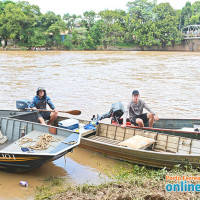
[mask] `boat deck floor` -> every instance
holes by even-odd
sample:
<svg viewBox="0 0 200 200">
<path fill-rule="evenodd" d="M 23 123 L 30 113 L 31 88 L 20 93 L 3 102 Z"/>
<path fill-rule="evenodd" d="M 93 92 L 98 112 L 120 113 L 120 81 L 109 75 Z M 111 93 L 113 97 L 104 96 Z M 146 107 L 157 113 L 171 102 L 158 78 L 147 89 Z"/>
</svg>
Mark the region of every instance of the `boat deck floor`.
<svg viewBox="0 0 200 200">
<path fill-rule="evenodd" d="M 8 139 L 5 143 L 1 144 L 0 145 L 0 150 L 4 149 L 4 148 L 13 143 L 13 141 L 9 140 Z"/>
<path fill-rule="evenodd" d="M 20 145 L 20 139 L 15 141 L 8 141 L 2 145 L 0 145 L 0 150 L 2 150 L 6 152 L 13 152 L 17 153 L 18 152 L 22 153 L 21 147 L 26 147 L 30 149 L 30 150 L 32 149 L 28 146 L 32 146 L 36 144 L 36 142 L 39 138 L 39 136 L 41 136 L 45 134 L 44 132 L 37 131 L 33 131 L 22 137 L 25 138 L 30 138 L 34 141 L 33 142 L 29 142 L 25 143 L 21 146 Z M 52 142 L 51 141 L 49 148 L 40 150 L 33 150 L 35 154 L 36 153 L 48 153 L 52 151 L 56 147 L 63 141 L 68 137 L 56 135 L 51 135 L 53 136 L 53 140 L 56 140 Z"/>
<path fill-rule="evenodd" d="M 100 136 L 93 135 L 87 138 L 90 139 L 100 142 L 103 142 L 107 144 L 116 145 L 116 146 L 121 142 L 123 141 L 121 141 L 112 139 Z M 160 149 L 157 149 L 153 148 L 153 150 L 151 146 L 149 147 L 145 150 L 160 152 L 166 152 L 166 151 Z M 170 152 L 168 150 L 167 153 L 172 153 L 174 152 Z"/>
<path fill-rule="evenodd" d="M 89 137 L 88 138 L 88 139 L 97 140 L 95 141 L 103 142 L 109 144 L 116 145 L 121 142 L 121 141 L 108 138 L 100 136 L 93 135 Z"/>
</svg>

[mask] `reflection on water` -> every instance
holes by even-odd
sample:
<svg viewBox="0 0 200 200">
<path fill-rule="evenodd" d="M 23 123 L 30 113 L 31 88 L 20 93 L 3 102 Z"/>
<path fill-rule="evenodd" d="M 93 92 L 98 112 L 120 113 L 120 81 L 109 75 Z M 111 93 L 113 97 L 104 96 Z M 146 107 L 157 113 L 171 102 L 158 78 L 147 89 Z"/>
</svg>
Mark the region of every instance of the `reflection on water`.
<svg viewBox="0 0 200 200">
<path fill-rule="evenodd" d="M 1 109 L 15 109 L 15 102 L 19 99 L 32 99 L 35 95 L 37 87 L 41 86 L 46 88 L 48 94 L 51 98 L 58 110 L 67 110 L 77 109 L 82 111 L 80 118 L 86 119 L 90 119 L 93 114 L 102 114 L 109 111 L 111 104 L 117 101 L 121 101 L 125 105 L 130 101 L 132 90 L 137 88 L 140 92 L 141 96 L 147 103 L 160 117 L 193 118 L 199 118 L 200 108 L 199 104 L 200 66 L 200 58 L 199 53 L 195 52 L 133 52 L 129 51 L 123 52 L 88 52 L 0 52 L 0 82 L 1 90 L 0 101 Z M 66 158 L 66 165 L 64 158 L 45 165 L 37 169 L 27 173 L 19 174 L 11 174 L 0 172 L 0 198 L 12 198 L 16 197 L 20 198 L 24 195 L 33 194 L 35 186 L 42 184 L 45 177 L 59 175 L 74 183 L 93 182 L 101 182 L 103 177 L 99 177 L 99 173 L 103 173 L 107 163 L 112 166 L 117 163 L 114 160 L 102 157 L 77 147 L 72 154 L 67 154 Z M 18 183 L 23 179 L 29 182 L 30 187 L 26 188 L 20 187 Z M 9 191 L 13 188 L 13 192 Z"/>
<path fill-rule="evenodd" d="M 78 147 L 75 148 L 73 153 L 69 153 L 57 160 L 49 163 L 47 163 L 40 167 L 31 171 L 23 173 L 12 173 L 0 172 L 0 199 L 22 199 L 34 195 L 36 186 L 41 186 L 46 178 L 53 176 L 58 176 L 66 178 L 66 182 L 75 185 L 84 183 L 93 184 L 99 184 L 104 182 L 109 179 L 105 174 L 105 170 L 108 171 L 112 169 L 116 164 L 120 163 L 120 161 L 114 160 L 97 153 L 90 151 Z M 28 182 L 29 187 L 22 187 L 19 183 L 20 181 L 24 181 Z"/>
<path fill-rule="evenodd" d="M 108 180 L 108 177 L 104 174 L 108 167 L 108 163 L 110 168 L 120 161 L 113 160 L 109 158 L 104 157 L 100 154 L 96 153 L 80 148 L 76 148 L 72 154 L 68 153 L 66 156 L 59 159 L 53 162 L 55 165 L 61 167 L 66 170 L 67 174 L 67 179 L 72 181 L 75 184 L 87 183 L 90 184 L 99 184 Z"/>
<path fill-rule="evenodd" d="M 43 182 L 46 177 L 55 176 L 65 176 L 67 172 L 63 169 L 54 165 L 52 162 L 50 162 L 36 169 L 23 173 L 12 173 L 0 172 L 0 199 L 19 199 L 26 198 L 33 195 L 35 190 L 36 186 L 41 186 Z M 23 187 L 19 185 L 20 181 L 24 181 L 28 182 L 29 187 Z"/>
</svg>

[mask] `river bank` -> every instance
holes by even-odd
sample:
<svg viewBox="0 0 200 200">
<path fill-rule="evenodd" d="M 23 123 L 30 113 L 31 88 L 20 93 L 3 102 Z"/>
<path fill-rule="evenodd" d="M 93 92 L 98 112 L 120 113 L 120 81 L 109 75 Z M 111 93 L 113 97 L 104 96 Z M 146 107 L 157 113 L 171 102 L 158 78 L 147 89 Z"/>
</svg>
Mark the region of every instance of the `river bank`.
<svg viewBox="0 0 200 200">
<path fill-rule="evenodd" d="M 159 46 L 145 46 L 143 47 L 135 45 L 136 46 L 125 46 L 111 45 L 97 46 L 97 51 L 177 51 L 196 52 L 200 52 L 200 40 L 198 39 L 191 39 L 189 40 L 185 40 L 180 43 L 182 44 L 176 45 L 166 45 L 165 47 Z M 71 51 L 69 50 L 67 50 L 61 47 L 33 47 L 30 49 L 29 49 L 26 47 L 22 47 L 14 45 L 10 46 L 8 46 L 4 48 L 2 47 L 0 47 L 0 51 Z M 76 51 L 74 48 L 72 51 Z M 81 51 L 79 50 L 77 50 L 77 51 Z"/>
<path fill-rule="evenodd" d="M 86 184 L 76 185 L 63 185 L 63 180 L 59 179 L 59 177 L 54 177 L 50 179 L 41 187 L 37 187 L 37 193 L 35 196 L 35 200 L 48 199 L 57 199 L 94 200 L 108 199 L 119 200 L 143 199 L 147 200 L 182 199 L 198 199 L 200 195 L 198 192 L 185 191 L 177 192 L 167 191 L 169 185 L 177 184 L 181 184 L 181 180 L 176 177 L 185 177 L 191 180 L 191 177 L 196 177 L 199 175 L 198 171 L 191 168 L 191 166 L 187 166 L 183 169 L 179 168 L 179 166 L 175 167 L 172 171 L 168 171 L 165 169 L 156 169 L 148 168 L 141 166 L 129 164 L 129 169 L 125 169 L 122 165 L 113 167 L 113 173 L 109 174 L 111 181 L 106 182 L 99 185 L 91 185 Z M 199 182 L 191 181 L 187 181 L 188 185 L 193 184 L 195 185 Z"/>
</svg>

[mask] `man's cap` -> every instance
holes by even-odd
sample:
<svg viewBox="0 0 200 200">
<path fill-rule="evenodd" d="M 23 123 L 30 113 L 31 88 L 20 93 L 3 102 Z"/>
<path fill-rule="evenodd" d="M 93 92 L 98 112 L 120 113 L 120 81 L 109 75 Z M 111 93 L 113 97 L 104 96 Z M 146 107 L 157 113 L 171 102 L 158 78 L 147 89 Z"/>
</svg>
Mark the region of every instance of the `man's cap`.
<svg viewBox="0 0 200 200">
<path fill-rule="evenodd" d="M 44 96 L 48 95 L 46 93 L 46 92 L 45 88 L 41 87 L 38 87 L 37 90 L 36 94 L 39 95 L 39 91 L 44 91 Z"/>
<path fill-rule="evenodd" d="M 42 87 L 38 87 L 37 91 L 44 91 L 46 90 Z"/>
<path fill-rule="evenodd" d="M 132 93 L 132 95 L 139 95 L 139 91 L 138 90 L 134 90 Z"/>
</svg>

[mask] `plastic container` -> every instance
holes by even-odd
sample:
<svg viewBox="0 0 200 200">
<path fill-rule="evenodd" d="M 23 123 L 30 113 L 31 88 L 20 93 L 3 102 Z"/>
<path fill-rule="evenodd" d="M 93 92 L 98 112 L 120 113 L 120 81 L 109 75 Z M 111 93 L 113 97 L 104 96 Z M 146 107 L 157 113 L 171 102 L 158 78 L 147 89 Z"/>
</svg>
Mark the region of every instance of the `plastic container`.
<svg viewBox="0 0 200 200">
<path fill-rule="evenodd" d="M 61 128 L 63 128 L 71 130 L 78 129 L 79 127 L 79 121 L 75 119 L 65 119 L 67 120 L 63 120 L 58 123 L 58 126 Z"/>
<path fill-rule="evenodd" d="M 92 121 L 91 123 L 93 126 L 97 126 L 99 123 L 98 122 Z"/>
<path fill-rule="evenodd" d="M 26 187 L 28 187 L 28 183 L 25 181 L 20 181 L 20 185 Z"/>
</svg>

